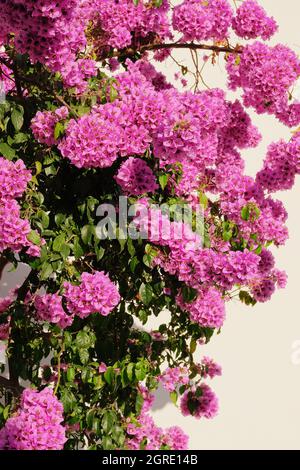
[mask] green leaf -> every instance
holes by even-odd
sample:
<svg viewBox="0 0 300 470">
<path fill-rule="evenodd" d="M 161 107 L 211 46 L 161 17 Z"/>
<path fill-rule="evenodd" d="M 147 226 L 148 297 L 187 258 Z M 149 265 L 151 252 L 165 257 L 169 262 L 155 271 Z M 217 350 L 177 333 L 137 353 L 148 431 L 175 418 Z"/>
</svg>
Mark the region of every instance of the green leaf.
<svg viewBox="0 0 300 470">
<path fill-rule="evenodd" d="M 92 428 L 93 432 L 97 435 L 99 435 L 101 431 L 101 422 L 99 418 L 95 417 L 93 420 L 93 423 Z"/>
<path fill-rule="evenodd" d="M 143 262 L 147 267 L 151 267 L 153 259 L 153 257 L 149 254 L 145 254 L 143 257 Z"/>
<path fill-rule="evenodd" d="M 66 219 L 66 215 L 61 213 L 59 213 L 55 215 L 55 222 L 57 226 L 61 226 Z"/>
<path fill-rule="evenodd" d="M 259 255 L 262 253 L 263 247 L 264 246 L 260 245 L 256 248 L 255 252 L 258 256 Z"/>
<path fill-rule="evenodd" d="M 246 291 L 240 291 L 239 294 L 239 298 L 241 302 L 248 306 L 252 306 L 256 305 L 257 301 Z"/>
<path fill-rule="evenodd" d="M 96 207 L 99 203 L 99 200 L 91 196 L 90 195 L 87 199 L 87 206 L 92 213 L 94 212 Z"/>
<path fill-rule="evenodd" d="M 138 313 L 138 317 L 144 326 L 146 324 L 148 319 L 148 315 L 146 311 L 144 309 L 140 309 Z"/>
<path fill-rule="evenodd" d="M 90 337 L 88 333 L 84 331 L 80 331 L 77 335 L 76 338 L 76 342 L 75 340 L 76 345 L 79 349 L 83 348 L 87 348 L 91 347 L 91 342 Z"/>
<path fill-rule="evenodd" d="M 86 364 L 89 362 L 89 353 L 87 349 L 80 349 L 78 353 L 79 353 L 79 356 L 81 363 L 85 365 Z"/>
<path fill-rule="evenodd" d="M 170 398 L 172 402 L 176 405 L 177 403 L 178 395 L 176 391 L 172 391 L 171 393 L 170 391 Z"/>
<path fill-rule="evenodd" d="M 207 209 L 208 205 L 208 197 L 204 194 L 206 193 L 200 192 L 199 195 L 199 201 L 201 206 L 205 209 Z"/>
<path fill-rule="evenodd" d="M 119 94 L 117 89 L 112 85 L 110 87 L 110 101 L 111 103 L 115 101 L 118 98 Z"/>
<path fill-rule="evenodd" d="M 27 236 L 28 241 L 29 241 L 35 245 L 40 245 L 41 241 L 40 235 L 35 231 L 33 229 Z"/>
<path fill-rule="evenodd" d="M 84 368 L 81 373 L 81 378 L 83 382 L 83 383 L 87 383 L 91 382 L 93 377 L 92 378 L 92 374 L 89 368 Z"/>
<path fill-rule="evenodd" d="M 112 367 L 108 367 L 105 373 L 104 374 L 104 379 L 110 386 L 113 382 L 114 378 L 114 369 Z"/>
<path fill-rule="evenodd" d="M 70 390 L 65 388 L 66 389 L 62 389 L 60 395 L 60 401 L 62 402 L 64 409 L 65 413 L 68 413 L 72 411 L 76 405 L 77 404 L 77 400 L 75 396 Z"/>
<path fill-rule="evenodd" d="M 103 387 L 104 383 L 101 376 L 99 375 L 95 376 L 93 378 L 94 389 L 97 390 L 101 389 Z"/>
<path fill-rule="evenodd" d="M 122 385 L 124 388 L 129 384 L 129 380 L 126 367 L 124 367 L 121 372 L 121 379 Z"/>
<path fill-rule="evenodd" d="M 143 396 L 139 393 L 138 392 L 136 399 L 135 408 L 137 416 L 138 415 L 140 414 L 143 406 L 144 401 Z"/>
<path fill-rule="evenodd" d="M 142 381 L 144 380 L 146 376 L 146 372 L 144 368 L 137 368 L 136 366 L 135 370 L 135 374 L 136 378 L 138 381 Z"/>
<path fill-rule="evenodd" d="M 50 277 L 53 272 L 53 269 L 51 264 L 46 262 L 46 263 L 43 264 L 43 267 L 40 273 L 40 279 L 42 280 L 46 280 Z"/>
<path fill-rule="evenodd" d="M 103 257 L 105 253 L 105 251 L 103 247 L 99 246 L 95 246 L 95 252 L 97 260 L 98 261 L 100 261 Z"/>
<path fill-rule="evenodd" d="M 51 165 L 45 168 L 45 172 L 46 176 L 53 176 L 57 174 L 57 169 L 55 165 Z"/>
<path fill-rule="evenodd" d="M 120 239 L 119 237 L 118 241 L 120 245 L 120 253 L 123 252 L 126 244 L 126 239 Z"/>
<path fill-rule="evenodd" d="M 198 404 L 196 400 L 191 400 L 189 399 L 187 403 L 187 406 L 189 411 L 191 415 L 194 415 L 195 411 L 197 410 Z"/>
<path fill-rule="evenodd" d="M 70 254 L 71 250 L 69 245 L 65 244 L 63 244 L 60 252 L 62 257 L 64 260 L 67 259 Z"/>
<path fill-rule="evenodd" d="M 195 338 L 192 338 L 190 344 L 190 351 L 192 355 L 196 350 L 197 348 L 197 342 Z"/>
<path fill-rule="evenodd" d="M 64 135 L 65 129 L 65 127 L 63 123 L 59 121 L 59 122 L 56 123 L 54 130 L 54 139 L 57 140 Z"/>
<path fill-rule="evenodd" d="M 112 431 L 111 435 L 117 446 L 117 448 L 122 448 L 124 444 L 125 440 L 125 438 L 124 429 L 120 426 L 114 426 L 112 430 Z"/>
<path fill-rule="evenodd" d="M 44 211 L 40 210 L 37 215 L 39 219 L 40 219 L 42 223 L 43 229 L 47 229 L 49 226 L 49 215 Z"/>
<path fill-rule="evenodd" d="M 261 213 L 261 210 L 255 205 L 253 205 L 252 210 L 253 208 L 253 213 L 252 215 L 254 220 L 256 220 L 260 217 Z"/>
<path fill-rule="evenodd" d="M 27 134 L 23 133 L 17 133 L 19 134 L 15 134 L 14 139 L 14 143 L 16 144 L 20 144 L 25 142 L 29 140 L 29 136 Z"/>
<path fill-rule="evenodd" d="M 86 415 L 86 420 L 88 430 L 93 428 L 94 419 L 95 419 L 96 410 L 89 410 Z"/>
<path fill-rule="evenodd" d="M 67 348 L 71 346 L 72 342 L 72 336 L 70 332 L 66 331 L 64 333 L 64 343 L 66 347 Z"/>
<path fill-rule="evenodd" d="M 76 258 L 77 259 L 83 256 L 84 252 L 84 251 L 80 244 L 78 239 L 76 239 L 74 243 L 73 251 Z"/>
<path fill-rule="evenodd" d="M 16 153 L 14 149 L 10 147 L 7 143 L 0 143 L 0 154 L 7 158 L 8 160 L 12 160 L 15 157 Z"/>
<path fill-rule="evenodd" d="M 4 408 L 3 412 L 3 416 L 4 420 L 7 420 L 9 415 L 10 407 L 10 405 L 8 405 Z"/>
<path fill-rule="evenodd" d="M 84 244 L 88 245 L 91 241 L 92 237 L 94 233 L 94 227 L 90 225 L 85 225 L 81 230 L 81 237 L 84 243 Z"/>
<path fill-rule="evenodd" d="M 169 177 L 169 175 L 167 174 L 163 174 L 159 176 L 159 183 L 163 191 L 165 189 L 168 183 Z"/>
<path fill-rule="evenodd" d="M 110 450 L 114 449 L 114 444 L 113 446 L 112 439 L 108 436 L 104 436 L 102 439 L 102 448 L 105 450 Z"/>
<path fill-rule="evenodd" d="M 75 378 L 75 369 L 71 367 L 68 367 L 67 372 L 67 379 L 69 382 L 73 382 Z"/>
<path fill-rule="evenodd" d="M 132 382 L 134 378 L 134 372 L 135 364 L 133 363 L 129 363 L 126 370 L 129 382 Z"/>
<path fill-rule="evenodd" d="M 149 305 L 152 299 L 153 295 L 153 290 L 151 285 L 142 283 L 139 290 L 139 294 L 142 301 L 146 306 Z"/>
<path fill-rule="evenodd" d="M 198 295 L 198 291 L 196 289 L 186 286 L 185 285 L 182 289 L 182 293 L 184 301 L 188 303 L 190 303 L 196 299 Z"/>
<path fill-rule="evenodd" d="M 248 221 L 250 218 L 250 210 L 249 206 L 244 206 L 241 210 L 241 218 L 246 221 Z"/>
<path fill-rule="evenodd" d="M 134 273 L 137 266 L 138 266 L 139 262 L 138 258 L 136 256 L 132 258 L 129 265 L 130 267 L 131 272 Z"/>
<path fill-rule="evenodd" d="M 36 171 L 36 175 L 39 175 L 41 173 L 42 169 L 42 163 L 40 161 L 36 161 L 35 163 Z"/>
<path fill-rule="evenodd" d="M 128 251 L 131 256 L 134 256 L 136 252 L 135 248 L 133 244 L 133 241 L 129 238 L 128 237 L 127 243 L 127 247 Z"/>
<path fill-rule="evenodd" d="M 61 252 L 63 246 L 65 242 L 65 235 L 66 234 L 62 233 L 55 238 L 53 242 L 52 249 L 57 252 Z"/>
<path fill-rule="evenodd" d="M 107 411 L 103 414 L 102 423 L 102 428 L 105 434 L 110 434 L 117 420 L 117 417 L 115 412 L 111 410 L 112 411 Z"/>
<path fill-rule="evenodd" d="M 19 132 L 21 129 L 24 123 L 24 109 L 20 106 L 16 106 L 13 111 L 11 115 L 11 120 L 16 132 Z"/>
</svg>

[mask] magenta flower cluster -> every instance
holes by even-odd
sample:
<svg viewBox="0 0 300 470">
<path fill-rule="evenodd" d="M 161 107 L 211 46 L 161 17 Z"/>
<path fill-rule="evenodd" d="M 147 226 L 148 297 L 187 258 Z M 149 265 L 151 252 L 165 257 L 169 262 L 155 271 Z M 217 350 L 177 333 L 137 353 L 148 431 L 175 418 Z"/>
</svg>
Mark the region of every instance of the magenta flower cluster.
<svg viewBox="0 0 300 470">
<path fill-rule="evenodd" d="M 212 379 L 217 376 L 221 376 L 222 374 L 222 367 L 214 361 L 214 360 L 207 356 L 203 356 L 201 363 L 199 364 L 200 372 L 201 375 L 204 379 L 208 377 Z"/>
<path fill-rule="evenodd" d="M 233 10 L 228 0 L 185 0 L 185 1 L 173 9 L 172 24 L 175 31 L 178 31 L 183 34 L 182 41 L 199 41 L 213 39 L 217 41 L 224 40 L 228 35 L 228 31 L 232 21 L 233 15 Z"/>
<path fill-rule="evenodd" d="M 221 294 L 218 290 L 213 287 L 199 293 L 199 294 L 196 300 L 191 303 L 185 302 L 184 301 L 181 295 L 177 295 L 176 301 L 179 307 L 189 313 L 191 320 L 199 324 L 204 327 L 216 328 L 220 328 L 223 324 L 225 319 L 225 304 Z"/>
<path fill-rule="evenodd" d="M 139 392 L 142 396 L 143 400 L 142 410 L 138 419 L 133 421 L 129 417 L 127 420 L 127 424 L 126 431 L 128 436 L 126 442 L 126 448 L 132 450 L 138 450 L 146 448 L 148 450 L 158 450 L 162 448 L 168 448 L 174 450 L 183 450 L 188 448 L 188 437 L 179 426 L 175 426 L 165 429 L 158 427 L 149 413 L 153 404 L 155 397 L 149 390 L 148 388 L 141 384 L 139 384 Z M 172 373 L 172 368 L 165 371 L 167 375 Z M 180 373 L 175 371 L 173 375 L 179 377 Z M 182 373 L 184 373 L 184 368 L 182 368 Z"/>
<path fill-rule="evenodd" d="M 56 109 L 54 112 L 49 111 L 43 112 L 38 111 L 31 123 L 31 128 L 35 138 L 41 143 L 46 145 L 51 146 L 56 144 L 55 133 L 55 127 L 58 122 L 65 120 L 68 116 L 69 112 L 67 107 L 65 106 Z"/>
<path fill-rule="evenodd" d="M 173 450 L 184 450 L 188 448 L 188 437 L 177 425 L 166 429 L 162 429 L 155 424 L 153 419 L 149 414 L 142 412 L 137 421 L 137 423 L 128 423 L 127 430 L 128 437 L 126 443 L 126 447 L 130 450 L 139 450 L 144 447 L 147 450 L 159 450 L 162 448 L 169 448 Z"/>
<path fill-rule="evenodd" d="M 129 71 L 119 75 L 117 90 L 120 98 L 111 103 L 107 103 L 101 106 L 96 105 L 89 114 L 86 114 L 77 120 L 71 119 L 67 127 L 65 138 L 60 141 L 59 148 L 63 156 L 67 158 L 78 168 L 101 168 L 110 167 L 119 156 L 123 157 L 142 154 L 149 148 L 151 141 L 150 133 L 158 121 L 160 116 L 159 110 L 162 102 L 154 86 L 139 69 L 128 61 Z"/>
<path fill-rule="evenodd" d="M 192 416 L 198 419 L 203 418 L 212 419 L 217 415 L 218 411 L 218 400 L 215 394 L 209 386 L 203 383 L 192 390 L 186 391 L 182 397 L 180 403 L 181 411 L 184 416 Z"/>
<path fill-rule="evenodd" d="M 110 279 L 108 275 L 103 272 L 96 272 L 92 274 L 85 272 L 81 276 L 81 281 L 80 285 L 73 285 L 69 282 L 65 282 L 64 287 L 64 297 L 66 298 L 68 311 L 74 315 L 77 315 L 81 318 L 85 318 L 93 313 L 99 312 L 101 315 L 106 316 L 117 306 L 120 301 L 120 296 L 117 287 Z"/>
<path fill-rule="evenodd" d="M 66 442 L 65 429 L 62 425 L 63 417 L 63 409 L 62 405 L 53 394 L 52 389 L 46 388 L 40 392 L 26 388 L 22 393 L 20 406 L 16 413 L 6 421 L 5 425 L 0 431 L 0 449 L 17 450 L 61 450 Z"/>
<path fill-rule="evenodd" d="M 154 193 L 158 188 L 155 177 L 152 171 L 149 167 L 144 160 L 137 158 L 129 157 L 121 166 L 115 178 L 116 181 L 119 185 L 125 194 L 130 195 L 141 195 L 145 193 Z"/>
<path fill-rule="evenodd" d="M 256 0 L 245 0 L 238 8 L 232 23 L 232 26 L 237 35 L 246 39 L 255 39 L 260 37 L 264 40 L 268 40 L 276 33 L 278 26 L 273 17 L 269 17 L 263 7 L 258 4 Z"/>
<path fill-rule="evenodd" d="M 36 311 L 36 318 L 41 321 L 57 324 L 62 328 L 66 328 L 72 324 L 75 314 L 81 318 L 85 318 L 94 313 L 99 313 L 105 317 L 118 305 L 120 298 L 116 285 L 112 282 L 107 274 L 98 271 L 92 274 L 85 272 L 81 274 L 81 281 L 79 285 L 74 285 L 69 282 L 65 282 L 63 296 L 57 293 L 51 294 L 35 295 L 34 304 Z M 65 302 L 65 309 L 62 303 Z"/>
<path fill-rule="evenodd" d="M 0 157 L 0 253 L 6 250 L 10 250 L 16 253 L 20 252 L 23 248 L 27 248 L 27 254 L 34 256 L 38 256 L 41 248 L 31 242 L 27 238 L 31 231 L 30 224 L 28 220 L 22 218 L 20 206 L 16 199 L 20 198 L 26 190 L 28 182 L 31 178 L 31 173 L 26 168 L 22 160 L 18 160 L 14 162 L 9 161 L 3 157 Z"/>
<path fill-rule="evenodd" d="M 10 32 L 15 34 L 15 46 L 21 54 L 29 54 L 32 63 L 40 62 L 46 65 L 53 71 L 62 73 L 66 86 L 78 86 L 80 90 L 85 88 L 84 82 L 87 76 L 95 73 L 95 66 L 92 71 L 84 72 L 82 63 L 78 66 L 76 60 L 76 54 L 84 49 L 87 43 L 85 35 L 85 29 L 90 17 L 91 7 L 89 0 L 61 0 L 57 1 L 49 0 L 31 0 L 27 1 L 21 0 L 3 0 L 1 4 L 0 19 L 3 26 L 0 35 L 0 43 L 7 43 Z"/>
<path fill-rule="evenodd" d="M 275 192 L 281 190 L 288 190 L 292 188 L 295 182 L 295 178 L 297 174 L 300 174 L 300 141 L 299 134 L 296 134 L 291 140 L 291 141 L 287 143 L 282 140 L 271 144 L 268 149 L 263 168 L 257 175 L 256 180 L 260 186 L 270 192 Z"/>
<path fill-rule="evenodd" d="M 229 86 L 233 91 L 240 87 L 243 91 L 243 99 L 245 106 L 252 107 L 260 114 L 264 113 L 273 114 L 282 122 L 291 127 L 299 124 L 300 120 L 300 103 L 296 102 L 290 104 L 289 99 L 292 87 L 300 75 L 300 61 L 295 53 L 286 46 L 279 44 L 273 47 L 257 41 L 252 44 L 245 46 L 241 54 L 237 55 L 233 54 L 229 56 L 226 68 L 229 76 Z"/>
<path fill-rule="evenodd" d="M 22 160 L 18 160 L 14 163 L 0 156 L 0 198 L 8 200 L 16 199 L 21 197 L 25 191 L 27 187 L 27 185 L 31 178 L 31 174 L 29 170 L 27 170 Z"/>
<path fill-rule="evenodd" d="M 12 71 L 7 65 L 1 63 L 0 68 L 0 81 L 1 79 L 0 88 L 0 96 L 3 94 L 7 94 L 15 89 L 15 82 L 13 78 Z M 4 52 L 0 52 L 0 59 L 4 59 L 4 60 L 8 61 L 8 57 L 6 53 Z M 1 43 L 1 35 L 0 37 L 0 45 Z"/>
<path fill-rule="evenodd" d="M 62 304 L 62 297 L 57 294 L 46 294 L 42 295 L 38 295 L 35 297 L 34 304 L 36 311 L 36 316 L 38 320 L 51 323 L 58 324 L 61 328 L 65 328 L 71 325 L 73 321 L 74 316 L 70 314 L 69 316 L 65 311 Z"/>
<path fill-rule="evenodd" d="M 16 293 L 15 291 L 10 291 L 8 295 L 6 297 L 0 298 L 0 319 L 1 315 L 7 313 L 7 311 L 12 304 L 13 304 Z M 5 341 L 9 339 L 10 327 L 11 317 L 10 315 L 6 315 L 4 321 L 1 318 L 0 329 L 0 341 Z"/>
<path fill-rule="evenodd" d="M 158 427 L 149 413 L 155 398 L 153 394 L 144 386 L 140 384 L 139 386 L 139 390 L 144 400 L 141 414 L 133 423 L 129 418 L 127 421 L 127 426 L 126 431 L 128 436 L 126 442 L 126 448 L 132 450 L 138 450 L 145 448 L 148 450 L 158 450 L 162 448 L 169 448 L 173 450 L 183 450 L 188 448 L 188 437 L 179 426 L 175 426 L 165 429 Z"/>
<path fill-rule="evenodd" d="M 143 1 L 135 2 L 131 0 L 118 0 L 118 2 L 107 0 L 97 0 L 94 2 L 96 14 L 95 26 L 101 30 L 101 34 L 97 39 L 99 45 L 108 46 L 119 49 L 131 45 L 134 36 L 137 41 L 145 40 L 153 34 L 160 40 L 167 38 L 170 34 L 170 27 L 168 18 L 169 4 L 168 0 L 163 0 L 160 6 L 151 1 L 147 2 Z"/>
<path fill-rule="evenodd" d="M 189 372 L 187 368 L 185 367 L 171 367 L 173 368 L 168 367 L 161 375 L 159 378 L 159 380 L 162 385 L 167 391 L 171 392 L 175 391 L 178 386 L 185 385 L 189 383 Z"/>
</svg>

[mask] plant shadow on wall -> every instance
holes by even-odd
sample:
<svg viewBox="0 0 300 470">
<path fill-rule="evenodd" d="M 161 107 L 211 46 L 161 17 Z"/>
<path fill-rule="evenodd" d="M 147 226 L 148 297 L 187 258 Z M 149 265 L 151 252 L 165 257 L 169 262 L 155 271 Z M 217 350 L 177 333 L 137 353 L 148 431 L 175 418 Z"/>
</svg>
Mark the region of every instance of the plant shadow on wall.
<svg viewBox="0 0 300 470">
<path fill-rule="evenodd" d="M 221 367 L 208 357 L 195 360 L 196 348 L 220 332 L 225 320 L 225 304 L 235 298 L 250 306 L 269 300 L 277 288 L 285 288 L 287 275 L 276 267 L 272 249 L 282 246 L 288 238 L 286 209 L 274 193 L 291 189 L 300 170 L 300 103 L 293 99 L 292 90 L 300 75 L 300 61 L 292 50 L 280 44 L 272 47 L 265 42 L 277 32 L 277 25 L 255 0 L 246 0 L 238 7 L 228 0 L 184 1 L 174 7 L 168 0 L 67 0 L 41 2 L 1 1 L 0 74 L 7 98 L 0 106 L 0 260 L 16 268 L 23 262 L 30 269 L 26 280 L 0 301 L 0 339 L 6 350 L 8 367 L 1 366 L 0 449 L 27 449 L 187 449 L 189 439 L 177 425 L 165 430 L 156 426 L 150 413 L 154 392 L 161 385 L 184 416 L 211 419 L 218 413 L 218 400 L 208 381 L 221 374 Z M 245 175 L 242 149 L 256 147 L 262 138 L 246 111 L 247 107 L 276 117 L 281 122 L 294 129 L 290 140 L 271 143 L 256 178 Z M 124 236 L 118 218 L 112 220 L 114 237 L 99 237 L 97 212 L 104 204 L 120 216 L 121 210 L 120 196 L 127 196 L 129 206 L 137 209 L 128 222 L 135 234 L 137 230 L 148 236 Z M 242 101 L 229 102 L 223 89 L 201 89 L 203 64 L 214 66 L 221 56 L 225 58 L 229 90 L 242 90 Z M 155 67 L 156 61 L 175 60 L 185 92 L 177 90 Z M 134 325 L 137 318 L 146 330 L 150 318 L 156 317 L 167 308 L 171 318 L 146 331 Z M 184 49 L 192 55 L 194 67 L 191 71 L 176 60 L 176 49 Z M 174 206 L 184 209 L 187 205 L 192 216 L 188 223 L 171 210 Z M 200 233 L 197 229 L 197 212 L 200 205 L 203 217 Z"/>
<path fill-rule="evenodd" d="M 165 390 L 160 386 L 156 393 L 155 398 L 154 405 L 153 403 L 152 410 L 155 411 L 160 410 L 164 408 L 170 401 L 170 397 L 166 390 Z"/>
</svg>

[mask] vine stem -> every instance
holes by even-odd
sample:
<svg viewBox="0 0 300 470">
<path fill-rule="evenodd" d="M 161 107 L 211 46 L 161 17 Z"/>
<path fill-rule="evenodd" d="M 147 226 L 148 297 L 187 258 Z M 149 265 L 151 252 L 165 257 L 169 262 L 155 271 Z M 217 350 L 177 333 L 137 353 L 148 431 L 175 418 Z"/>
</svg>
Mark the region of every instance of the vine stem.
<svg viewBox="0 0 300 470">
<path fill-rule="evenodd" d="M 113 52 L 112 57 L 126 56 L 130 56 L 134 55 L 138 52 L 142 52 L 159 50 L 164 49 L 181 49 L 200 50 L 211 51 L 217 53 L 239 53 L 243 51 L 243 47 L 238 45 L 235 48 L 228 45 L 224 46 L 212 45 L 207 44 L 187 43 L 173 42 L 175 43 L 167 43 L 142 45 L 142 46 L 135 48 L 128 47 L 126 50 L 121 52 L 117 51 Z"/>
<path fill-rule="evenodd" d="M 54 395 L 56 395 L 59 387 L 60 386 L 61 376 L 61 357 L 64 351 L 64 343 L 62 343 L 61 347 L 57 360 L 57 381 L 56 385 L 54 389 Z"/>
</svg>

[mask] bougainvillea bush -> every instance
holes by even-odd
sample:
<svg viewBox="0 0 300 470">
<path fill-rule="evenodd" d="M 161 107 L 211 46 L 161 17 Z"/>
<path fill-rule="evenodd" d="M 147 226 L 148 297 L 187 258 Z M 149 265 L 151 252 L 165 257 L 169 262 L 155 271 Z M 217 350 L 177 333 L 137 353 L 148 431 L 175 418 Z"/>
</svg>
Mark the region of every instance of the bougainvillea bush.
<svg viewBox="0 0 300 470">
<path fill-rule="evenodd" d="M 189 440 L 179 427 L 157 428 L 150 413 L 157 386 L 167 389 L 180 414 L 209 420 L 218 413 L 218 400 L 209 381 L 221 373 L 221 367 L 208 357 L 199 357 L 199 348 L 223 327 L 226 305 L 234 298 L 250 306 L 269 300 L 277 288 L 286 286 L 286 274 L 275 266 L 273 251 L 287 242 L 286 211 L 276 192 L 291 189 L 300 170 L 300 103 L 293 98 L 293 89 L 300 75 L 300 59 L 285 44 L 269 45 L 268 40 L 277 32 L 277 22 L 254 0 L 232 3 L 228 0 L 186 0 L 174 3 L 165 0 L 0 0 L 0 75 L 3 98 L 0 105 L 0 235 L 1 270 L 8 262 L 13 269 L 24 262 L 30 270 L 26 280 L 0 301 L 0 339 L 6 350 L 7 364 L 1 366 L 0 449 L 187 449 Z M 243 149 L 257 147 L 262 136 L 245 109 L 274 116 L 292 129 L 290 141 L 271 142 L 259 173 L 254 177 L 246 176 Z M 228 90 L 237 90 L 236 100 L 231 102 L 223 89 L 207 89 L 200 73 L 204 64 L 213 64 L 224 59 L 228 77 Z M 172 59 L 179 65 L 174 87 L 159 70 L 160 63 Z M 194 68 L 190 71 L 175 58 L 178 48 L 192 54 Z M 190 221 L 179 219 L 180 208 L 190 208 Z M 120 219 L 126 207 L 128 220 Z M 154 316 L 158 327 L 150 329 Z"/>
</svg>

